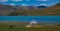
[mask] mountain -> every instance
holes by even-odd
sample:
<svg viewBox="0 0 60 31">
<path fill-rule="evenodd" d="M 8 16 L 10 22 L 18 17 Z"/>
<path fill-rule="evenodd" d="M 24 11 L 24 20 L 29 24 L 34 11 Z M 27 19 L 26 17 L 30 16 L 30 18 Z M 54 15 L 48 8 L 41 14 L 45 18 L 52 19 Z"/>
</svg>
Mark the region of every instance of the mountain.
<svg viewBox="0 0 60 31">
<path fill-rule="evenodd" d="M 0 4 L 0 13 L 2 16 L 7 15 L 12 12 L 16 10 L 16 8 L 15 7 L 10 5 L 6 5 Z"/>
<path fill-rule="evenodd" d="M 3 16 L 7 15 L 8 16 L 21 16 L 19 15 L 26 16 L 31 16 L 29 15 L 34 16 L 47 15 L 60 15 L 60 3 L 57 4 L 53 6 L 49 7 L 43 5 L 37 6 L 31 6 L 33 5 L 29 6 L 17 6 L 5 5 L 0 4 L 0 15 Z"/>
<path fill-rule="evenodd" d="M 60 3 L 59 3 L 55 5 L 44 9 L 42 9 L 48 11 L 45 13 L 48 13 L 48 15 L 60 15 Z"/>
<path fill-rule="evenodd" d="M 14 10 L 14 6 L 10 5 L 1 5 L 0 3 L 0 10 Z"/>
<path fill-rule="evenodd" d="M 29 5 L 31 6 L 27 6 L 29 10 L 30 9 L 34 9 L 37 8 L 33 5 Z"/>
<path fill-rule="evenodd" d="M 29 16 L 30 15 L 35 16 L 39 15 L 37 16 L 42 15 L 60 15 L 60 3 L 59 3 L 55 5 L 50 7 L 44 6 L 38 6 L 36 7 L 40 9 L 36 9 L 33 7 L 32 6 L 28 7 L 29 9 L 29 10 L 23 9 L 19 9 L 15 12 L 13 12 L 10 14 L 8 15 L 19 16 L 17 15 Z M 30 10 L 31 8 L 33 10 Z M 27 8 L 26 6 L 25 8 Z M 41 8 L 42 8 L 42 9 L 41 10 Z M 16 14 L 15 15 L 15 13 L 16 13 Z"/>
<path fill-rule="evenodd" d="M 60 5 L 60 3 L 59 3 L 55 5 Z"/>
<path fill-rule="evenodd" d="M 57 4 L 46 9 L 49 10 L 60 10 L 60 3 Z"/>
<path fill-rule="evenodd" d="M 37 8 L 47 8 L 47 6 L 41 5 L 42 6 L 37 6 Z"/>
</svg>

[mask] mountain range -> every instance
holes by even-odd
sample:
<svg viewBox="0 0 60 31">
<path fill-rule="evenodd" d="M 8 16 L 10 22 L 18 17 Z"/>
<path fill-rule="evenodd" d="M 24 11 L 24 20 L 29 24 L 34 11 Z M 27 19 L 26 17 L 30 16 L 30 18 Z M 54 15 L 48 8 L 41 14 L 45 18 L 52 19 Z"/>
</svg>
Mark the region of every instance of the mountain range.
<svg viewBox="0 0 60 31">
<path fill-rule="evenodd" d="M 38 6 L 32 6 L 34 5 L 28 6 L 18 6 L 6 5 L 0 4 L 0 15 L 3 16 L 20 16 L 21 15 L 26 16 L 30 16 L 30 15 L 34 16 L 39 15 L 37 16 L 44 15 L 60 15 L 60 3 L 57 4 L 53 6 L 50 6 L 50 7 L 42 5 Z"/>
</svg>

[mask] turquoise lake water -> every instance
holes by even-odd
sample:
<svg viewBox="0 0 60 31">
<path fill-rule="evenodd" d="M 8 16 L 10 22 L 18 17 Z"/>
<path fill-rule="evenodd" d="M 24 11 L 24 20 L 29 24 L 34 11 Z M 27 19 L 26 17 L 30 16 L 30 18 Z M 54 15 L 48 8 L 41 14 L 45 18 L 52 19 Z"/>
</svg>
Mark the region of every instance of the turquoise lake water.
<svg viewBox="0 0 60 31">
<path fill-rule="evenodd" d="M 34 19 L 38 22 L 55 22 L 59 23 L 60 21 L 60 16 L 0 16 L 0 21 L 8 21 L 19 22 L 28 22 Z"/>
</svg>

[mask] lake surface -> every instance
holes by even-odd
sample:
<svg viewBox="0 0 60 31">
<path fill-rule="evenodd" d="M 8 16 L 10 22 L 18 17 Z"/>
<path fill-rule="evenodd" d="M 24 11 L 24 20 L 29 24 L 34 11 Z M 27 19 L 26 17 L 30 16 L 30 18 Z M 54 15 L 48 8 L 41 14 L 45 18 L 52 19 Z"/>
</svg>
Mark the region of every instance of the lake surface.
<svg viewBox="0 0 60 31">
<path fill-rule="evenodd" d="M 7 21 L 18 22 L 29 22 L 34 19 L 38 22 L 55 22 L 59 23 L 60 21 L 60 16 L 0 16 L 0 21 Z"/>
</svg>

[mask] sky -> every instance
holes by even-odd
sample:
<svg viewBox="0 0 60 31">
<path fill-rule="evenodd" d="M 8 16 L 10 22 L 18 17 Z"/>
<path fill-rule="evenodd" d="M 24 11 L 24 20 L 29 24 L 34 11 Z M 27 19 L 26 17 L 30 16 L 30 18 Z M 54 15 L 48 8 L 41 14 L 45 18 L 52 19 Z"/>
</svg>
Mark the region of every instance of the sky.
<svg viewBox="0 0 60 31">
<path fill-rule="evenodd" d="M 54 5 L 60 2 L 60 0 L 0 0 L 0 4 L 9 5 L 28 5 L 26 6 L 30 5 L 34 5 L 37 6 L 41 4 L 45 5 L 50 6 Z"/>
</svg>

